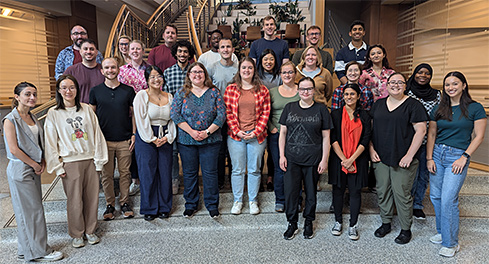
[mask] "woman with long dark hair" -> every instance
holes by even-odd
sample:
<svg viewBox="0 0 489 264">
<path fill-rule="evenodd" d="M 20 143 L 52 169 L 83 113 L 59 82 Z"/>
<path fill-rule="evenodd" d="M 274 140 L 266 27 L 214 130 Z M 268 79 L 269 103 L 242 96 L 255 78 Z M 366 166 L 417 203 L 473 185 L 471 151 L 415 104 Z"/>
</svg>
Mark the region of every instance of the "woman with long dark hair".
<svg viewBox="0 0 489 264">
<path fill-rule="evenodd" d="M 151 221 L 158 217 L 162 219 L 168 218 L 172 207 L 171 171 L 173 159 L 172 155 L 173 151 L 173 142 L 176 137 L 176 127 L 172 120 L 170 120 L 170 111 L 173 98 L 171 94 L 160 90 L 164 83 L 163 72 L 156 66 L 148 65 L 144 73 L 146 81 L 150 85 L 148 89 L 139 91 L 136 96 L 133 103 L 135 120 L 137 129 L 135 146 L 141 195 L 140 208 L 140 213 L 143 214 L 146 221 Z"/>
<path fill-rule="evenodd" d="M 73 238 L 72 246 L 76 248 L 84 247 L 84 234 L 90 244 L 96 244 L 101 240 L 96 234 L 99 193 L 99 175 L 108 159 L 107 145 L 99 125 L 97 117 L 90 106 L 80 102 L 80 95 L 78 83 L 72 75 L 61 75 L 56 82 L 56 107 L 49 109 L 46 118 L 44 127 L 45 133 L 47 171 L 61 177 L 67 201 L 68 233 Z"/>
<path fill-rule="evenodd" d="M 280 72 L 279 74 L 280 69 L 278 65 L 275 53 L 272 49 L 265 49 L 260 56 L 257 65 L 257 72 L 262 84 L 266 86 L 269 90 L 274 87 L 281 85 L 282 81 L 280 77 Z"/>
<path fill-rule="evenodd" d="M 234 203 L 230 213 L 237 215 L 241 213 L 243 205 L 243 194 L 246 170 L 248 181 L 247 187 L 249 200 L 250 214 L 256 215 L 260 213 L 257 198 L 261 177 L 260 168 L 266 144 L 267 130 L 267 125 L 270 113 L 270 98 L 268 89 L 262 84 L 256 72 L 256 67 L 253 59 L 249 57 L 245 57 L 241 61 L 238 68 L 239 72 L 234 77 L 232 83 L 226 89 L 224 96 L 226 107 L 228 130 L 228 148 L 232 163 L 231 181 L 234 198 Z"/>
<path fill-rule="evenodd" d="M 199 202 L 199 186 L 198 175 L 200 166 L 202 173 L 204 203 L 212 218 L 219 218 L 219 194 L 217 165 L 220 146 L 222 139 L 220 129 L 226 120 L 226 112 L 225 105 L 219 90 L 212 82 L 204 65 L 199 62 L 195 62 L 189 66 L 186 76 L 184 86 L 175 95 L 171 110 L 171 116 L 178 127 L 178 148 L 181 156 L 183 173 L 185 206 L 184 217 L 190 217 L 197 211 Z"/>
<path fill-rule="evenodd" d="M 41 181 L 40 176 L 44 171 L 46 165 L 43 152 L 44 142 L 43 130 L 35 116 L 29 110 L 37 105 L 37 89 L 33 84 L 26 82 L 20 82 L 14 89 L 13 110 L 2 119 L 7 157 L 9 161 L 6 171 L 11 195 L 12 206 L 14 211 L 17 224 L 18 250 L 18 258 L 28 261 L 55 261 L 63 258 L 63 254 L 57 251 L 53 251 L 47 243 L 47 230 L 42 200 Z"/>
<path fill-rule="evenodd" d="M 430 124 L 426 152 L 427 166 L 430 173 L 430 198 L 433 204 L 436 218 L 436 228 L 437 234 L 430 238 L 430 242 L 443 245 L 438 254 L 445 257 L 453 257 L 460 248 L 458 241 L 459 223 L 458 195 L 466 177 L 471 155 L 475 152 L 482 142 L 484 137 L 487 120 L 486 114 L 482 105 L 472 100 L 468 91 L 469 87 L 466 78 L 462 73 L 456 71 L 447 73 L 443 82 L 443 94 L 440 104 L 434 108 L 430 115 Z M 472 132 L 475 136 L 472 139 Z"/>
<path fill-rule="evenodd" d="M 379 99 L 387 97 L 389 95 L 388 91 L 387 82 L 388 77 L 395 72 L 390 66 L 387 58 L 387 54 L 385 49 L 381 44 L 377 44 L 369 47 L 367 51 L 366 60 L 363 66 L 362 74 L 359 80 L 359 84 L 367 86 L 372 92 L 374 97 L 374 101 L 377 101 Z"/>
<path fill-rule="evenodd" d="M 440 91 L 431 87 L 430 83 L 433 73 L 432 67 L 429 64 L 423 63 L 416 66 L 406 85 L 406 91 L 407 95 L 419 101 L 425 109 L 429 116 L 435 106 L 440 102 L 441 96 Z M 423 211 L 423 206 L 422 202 L 424 198 L 429 180 L 429 172 L 426 165 L 426 146 L 427 136 L 425 136 L 422 144 L 418 152 L 419 164 L 417 173 L 413 185 L 411 193 L 413 197 L 413 216 L 417 219 L 425 219 L 425 215 Z"/>
<path fill-rule="evenodd" d="M 331 134 L 332 149 L 328 167 L 329 171 L 329 183 L 333 185 L 333 200 L 335 219 L 335 224 L 332 230 L 332 235 L 339 236 L 342 232 L 342 223 L 343 199 L 346 188 L 348 185 L 350 200 L 350 220 L 348 232 L 349 238 L 353 240 L 359 240 L 357 221 L 360 212 L 361 198 L 361 188 L 367 186 L 368 174 L 368 164 L 369 158 L 367 149 L 370 141 L 371 131 L 371 123 L 370 116 L 363 108 L 360 102 L 361 91 L 359 85 L 355 83 L 349 83 L 344 87 L 343 94 L 344 106 L 331 112 L 331 116 L 333 123 L 333 128 Z"/>
</svg>

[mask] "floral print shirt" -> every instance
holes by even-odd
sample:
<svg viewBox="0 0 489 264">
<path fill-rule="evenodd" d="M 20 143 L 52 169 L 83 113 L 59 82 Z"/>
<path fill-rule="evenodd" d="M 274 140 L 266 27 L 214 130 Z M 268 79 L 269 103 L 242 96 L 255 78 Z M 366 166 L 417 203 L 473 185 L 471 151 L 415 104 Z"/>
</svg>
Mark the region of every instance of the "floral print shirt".
<svg viewBox="0 0 489 264">
<path fill-rule="evenodd" d="M 361 76 L 360 75 L 359 84 L 362 86 L 366 86 L 370 89 L 373 94 L 374 98 L 374 102 L 379 99 L 387 97 L 389 95 L 387 89 L 387 80 L 390 75 L 395 72 L 393 69 L 388 69 L 383 67 L 380 75 L 375 72 L 372 68 L 364 69 Z"/>
</svg>

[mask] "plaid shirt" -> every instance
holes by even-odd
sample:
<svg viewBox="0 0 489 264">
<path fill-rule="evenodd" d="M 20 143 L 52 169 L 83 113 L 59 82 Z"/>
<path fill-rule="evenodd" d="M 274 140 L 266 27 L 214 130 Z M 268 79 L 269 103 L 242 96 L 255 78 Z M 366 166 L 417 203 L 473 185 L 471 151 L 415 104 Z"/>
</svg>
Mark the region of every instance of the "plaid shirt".
<svg viewBox="0 0 489 264">
<path fill-rule="evenodd" d="M 179 67 L 178 63 L 175 63 L 175 64 L 168 68 L 164 71 L 164 76 L 165 84 L 163 90 L 172 94 L 173 95 L 184 85 L 185 79 L 190 63 L 188 63 L 186 67 L 182 69 Z"/>
<path fill-rule="evenodd" d="M 255 98 L 255 105 L 256 123 L 254 131 L 258 141 L 260 144 L 266 139 L 267 135 L 267 125 L 270 113 L 270 98 L 268 89 L 262 85 L 258 92 L 252 91 Z M 238 104 L 240 95 L 241 95 L 240 91 L 235 82 L 226 88 L 224 95 L 224 101 L 226 105 L 227 123 L 229 127 L 228 131 L 228 135 L 233 139 L 237 141 L 242 141 L 237 135 L 240 130 L 238 118 Z"/>
<path fill-rule="evenodd" d="M 360 103 L 362 106 L 364 110 L 368 111 L 370 110 L 372 106 L 374 101 L 373 96 L 373 94 L 370 89 L 366 86 L 360 85 L 361 92 L 360 99 Z M 345 85 L 341 85 L 335 89 L 335 90 L 332 97 L 332 102 L 331 109 L 338 109 L 344 106 L 343 94 L 344 88 L 346 84 Z"/>
</svg>

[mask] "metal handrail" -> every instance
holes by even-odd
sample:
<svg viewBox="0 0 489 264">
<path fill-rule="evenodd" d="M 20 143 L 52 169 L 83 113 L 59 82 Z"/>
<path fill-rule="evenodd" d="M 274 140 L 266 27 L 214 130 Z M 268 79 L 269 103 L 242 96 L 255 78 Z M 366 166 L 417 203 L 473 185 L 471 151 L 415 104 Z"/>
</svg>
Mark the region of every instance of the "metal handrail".
<svg viewBox="0 0 489 264">
<path fill-rule="evenodd" d="M 213 17 L 220 6 L 225 0 L 204 0 L 202 1 L 198 1 L 197 5 L 200 7 L 196 17 L 194 20 L 193 12 L 193 8 L 190 12 L 190 5 L 189 8 L 189 20 L 191 20 L 189 36 L 192 38 L 191 42 L 193 42 L 196 48 L 197 55 L 200 56 L 202 52 L 202 47 L 201 49 L 200 43 L 205 42 L 205 38 L 207 33 L 206 30 L 211 22 Z M 192 29 L 193 26 L 195 32 L 195 36 Z M 199 50 L 200 48 L 200 54 Z"/>
<path fill-rule="evenodd" d="M 146 47 L 154 47 L 159 41 L 163 33 L 165 26 L 175 20 L 189 5 L 189 0 L 165 0 L 155 11 L 147 21 L 142 20 L 131 8 L 124 4 L 119 11 L 110 31 L 105 52 L 105 57 L 109 57 L 114 56 L 119 44 L 117 43 L 119 36 L 126 35 L 134 39 L 142 40 Z"/>
<path fill-rule="evenodd" d="M 327 43 L 322 46 L 327 46 L 334 49 L 334 56 L 336 56 L 336 53 L 342 48 L 347 45 L 336 24 L 332 16 L 331 11 L 328 11 L 328 33 L 329 31 Z"/>
</svg>

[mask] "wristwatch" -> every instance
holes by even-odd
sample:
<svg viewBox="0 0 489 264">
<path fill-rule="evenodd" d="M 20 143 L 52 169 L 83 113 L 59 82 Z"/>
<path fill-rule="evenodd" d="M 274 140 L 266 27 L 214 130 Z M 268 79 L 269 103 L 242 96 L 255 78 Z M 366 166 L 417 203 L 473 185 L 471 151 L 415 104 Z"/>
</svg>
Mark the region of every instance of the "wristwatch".
<svg viewBox="0 0 489 264">
<path fill-rule="evenodd" d="M 207 129 L 205 131 L 208 137 L 209 135 L 210 137 L 211 132 Z"/>
<path fill-rule="evenodd" d="M 467 153 L 465 152 L 461 155 L 467 158 L 468 159 L 470 159 L 471 156 Z"/>
</svg>

